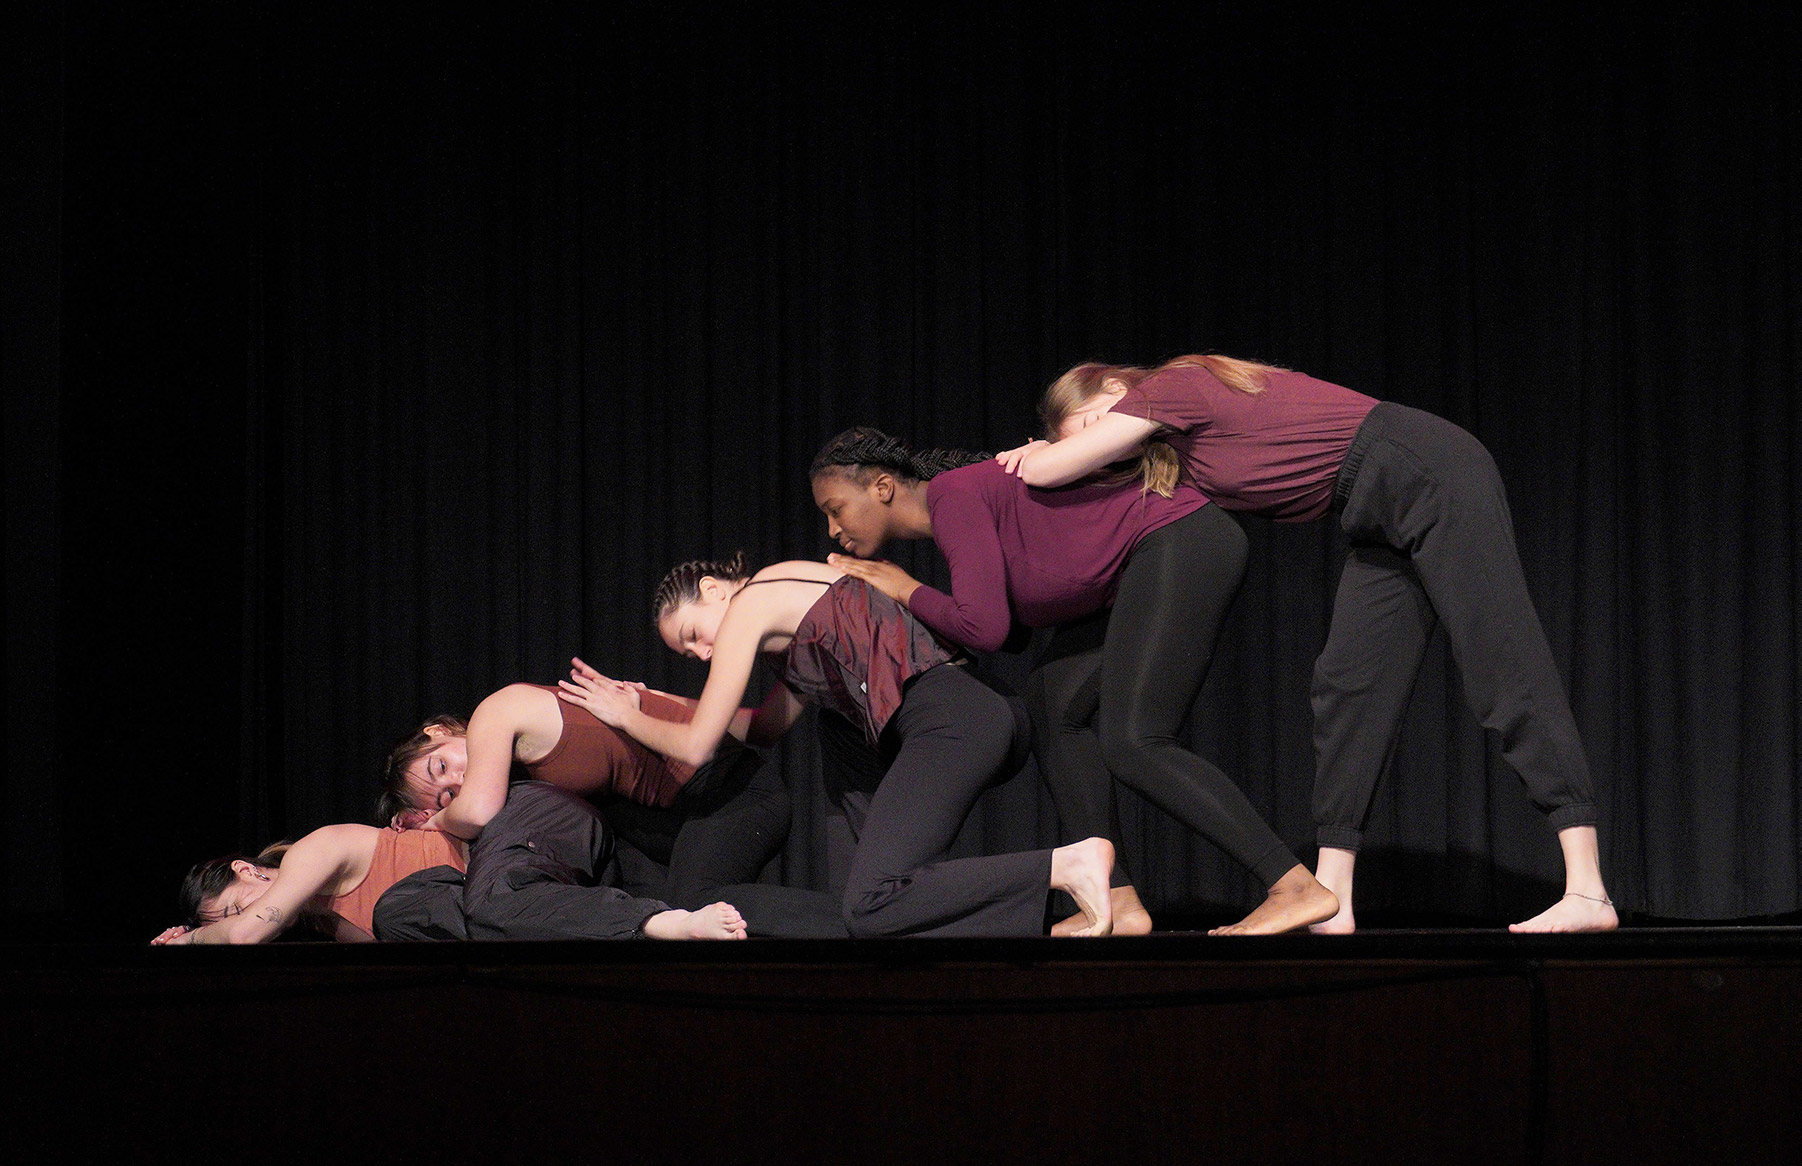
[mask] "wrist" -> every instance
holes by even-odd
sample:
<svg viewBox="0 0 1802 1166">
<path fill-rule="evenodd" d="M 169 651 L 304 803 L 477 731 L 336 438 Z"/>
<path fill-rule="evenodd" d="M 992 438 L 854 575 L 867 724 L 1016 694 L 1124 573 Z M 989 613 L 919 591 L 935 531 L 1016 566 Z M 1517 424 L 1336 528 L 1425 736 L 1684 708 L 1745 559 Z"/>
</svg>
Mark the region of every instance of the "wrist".
<svg viewBox="0 0 1802 1166">
<path fill-rule="evenodd" d="M 897 601 L 904 607 L 909 606 L 911 598 L 921 585 L 917 580 L 909 579 L 900 585 L 897 595 Z"/>
</svg>

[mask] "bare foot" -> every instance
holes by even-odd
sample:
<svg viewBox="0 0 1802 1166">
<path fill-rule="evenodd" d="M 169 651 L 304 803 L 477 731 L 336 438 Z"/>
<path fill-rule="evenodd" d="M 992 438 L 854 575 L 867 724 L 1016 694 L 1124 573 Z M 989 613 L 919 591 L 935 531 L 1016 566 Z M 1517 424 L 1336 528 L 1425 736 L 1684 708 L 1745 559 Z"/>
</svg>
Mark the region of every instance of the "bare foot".
<svg viewBox="0 0 1802 1166">
<path fill-rule="evenodd" d="M 719 902 L 695 911 L 673 910 L 660 913 L 648 919 L 642 928 L 648 938 L 667 940 L 710 939 L 745 939 L 747 934 L 745 922 L 739 912 L 728 903 Z"/>
<path fill-rule="evenodd" d="M 1619 926 L 1618 914 L 1605 895 L 1593 897 L 1569 892 L 1554 905 L 1528 920 L 1510 925 L 1509 931 L 1517 933 L 1555 933 L 1612 931 Z"/>
<path fill-rule="evenodd" d="M 1112 887 L 1110 897 L 1114 921 L 1111 934 L 1115 936 L 1133 936 L 1149 934 L 1153 927 L 1153 921 L 1133 886 Z M 1051 932 L 1052 937 L 1071 937 L 1087 926 L 1086 916 L 1079 912 L 1053 925 Z"/>
<path fill-rule="evenodd" d="M 1336 896 L 1339 902 L 1339 909 L 1331 918 L 1309 926 L 1310 932 L 1317 934 L 1352 934 L 1357 929 L 1352 905 L 1352 891 L 1356 852 L 1341 848 L 1321 846 L 1315 875 L 1318 881 Z"/>
<path fill-rule="evenodd" d="M 1113 926 L 1112 898 L 1109 883 L 1114 857 L 1114 847 L 1107 839 L 1092 837 L 1075 844 L 1053 850 L 1050 883 L 1053 888 L 1066 891 L 1076 902 L 1087 924 L 1068 934 L 1080 937 L 1095 937 L 1109 935 Z"/>
<path fill-rule="evenodd" d="M 1211 930 L 1208 934 L 1219 936 L 1276 934 L 1328 920 L 1339 912 L 1338 898 L 1301 865 L 1297 864 L 1270 889 L 1264 902 L 1236 924 Z"/>
<path fill-rule="evenodd" d="M 1338 911 L 1331 917 L 1321 922 L 1308 925 L 1308 930 L 1314 934 L 1353 934 L 1356 930 L 1355 918 L 1349 898 L 1339 898 L 1340 906 Z"/>
</svg>

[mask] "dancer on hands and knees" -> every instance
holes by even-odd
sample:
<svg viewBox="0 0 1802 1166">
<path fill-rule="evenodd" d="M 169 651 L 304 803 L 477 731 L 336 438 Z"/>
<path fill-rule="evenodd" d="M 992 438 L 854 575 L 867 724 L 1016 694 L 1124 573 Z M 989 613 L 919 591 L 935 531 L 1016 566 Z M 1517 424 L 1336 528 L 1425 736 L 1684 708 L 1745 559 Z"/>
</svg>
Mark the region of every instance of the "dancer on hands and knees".
<svg viewBox="0 0 1802 1166">
<path fill-rule="evenodd" d="M 1488 451 L 1472 435 L 1439 417 L 1277 367 L 1215 355 L 1181 357 L 1156 368 L 1088 363 L 1070 369 L 1049 388 L 1040 406 L 1047 437 L 1001 455 L 1001 464 L 1031 486 L 1070 484 L 1125 458 L 1176 459 L 1184 476 L 1220 506 L 1285 522 L 1313 521 L 1334 512 L 1352 544 L 1337 592 L 1330 631 L 1312 682 L 1317 772 L 1314 804 L 1320 848 L 1319 877 L 1340 897 L 1340 910 L 1316 931 L 1351 932 L 1354 863 L 1377 779 L 1393 747 L 1432 629 L 1444 625 L 1471 704 L 1558 834 L 1566 871 L 1566 895 L 1547 910 L 1510 928 L 1517 931 L 1601 931 L 1619 924 L 1600 872 L 1594 801 L 1587 763 L 1559 674 L 1526 586 L 1500 476 Z"/>
<path fill-rule="evenodd" d="M 1086 917 L 1081 934 L 1106 935 L 1113 925 L 1108 886 L 1114 847 L 1100 837 L 1046 851 L 956 859 L 945 857 L 977 797 L 1009 764 L 1020 729 L 1006 700 L 971 677 L 956 655 L 883 594 L 823 563 L 781 562 L 753 574 L 740 556 L 728 562 L 690 562 L 671 571 L 652 603 L 655 624 L 669 648 L 709 663 L 709 677 L 688 724 L 647 717 L 621 685 L 574 672 L 564 696 L 667 757 L 693 765 L 706 764 L 724 739 L 760 656 L 772 663 L 778 679 L 756 717 L 773 728 L 792 725 L 808 699 L 861 725 L 868 742 L 888 763 L 861 817 L 846 813 L 857 835 L 843 902 L 844 920 L 853 936 L 997 936 L 1042 934 L 1047 891 L 1068 891 Z"/>
<path fill-rule="evenodd" d="M 1332 917 L 1339 904 L 1263 821 L 1231 778 L 1176 740 L 1206 677 L 1215 641 L 1243 577 L 1248 550 L 1242 529 L 1169 471 L 1153 479 L 1112 479 L 1056 492 L 1032 490 L 988 455 L 913 450 L 875 429 L 855 428 L 833 438 L 812 462 L 813 494 L 833 536 L 848 552 L 829 561 L 898 601 L 924 624 L 952 641 L 985 651 L 1000 647 L 1014 621 L 1036 628 L 1066 624 L 1114 604 L 1100 655 L 1098 731 L 1108 771 L 1252 871 L 1267 889 L 1265 900 L 1243 919 L 1213 934 L 1265 934 L 1287 931 Z M 1046 768 L 1060 816 L 1117 839 L 1109 795 L 1097 790 L 1091 767 L 1052 758 Z M 868 561 L 892 538 L 935 540 L 950 567 L 951 593 L 924 586 L 891 563 Z M 1061 725 L 1095 665 L 1093 654 L 1060 658 L 1053 650 L 1056 671 L 1034 679 L 1049 708 L 1040 715 Z M 1117 889 L 1123 914 L 1148 931 L 1150 923 L 1130 886 Z"/>
</svg>

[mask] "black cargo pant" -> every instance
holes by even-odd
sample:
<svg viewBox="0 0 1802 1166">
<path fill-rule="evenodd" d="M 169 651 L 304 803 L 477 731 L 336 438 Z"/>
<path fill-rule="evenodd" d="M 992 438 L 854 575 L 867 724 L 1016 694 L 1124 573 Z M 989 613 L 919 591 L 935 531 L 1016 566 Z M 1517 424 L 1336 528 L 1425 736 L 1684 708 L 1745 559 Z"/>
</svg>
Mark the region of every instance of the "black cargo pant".
<svg viewBox="0 0 1802 1166">
<path fill-rule="evenodd" d="M 543 782 L 525 781 L 510 786 L 507 801 L 471 847 L 467 873 L 460 875 L 451 867 L 434 867 L 397 882 L 377 903 L 374 924 L 377 938 L 385 941 L 451 939 L 502 940 L 619 939 L 639 936 L 647 919 L 671 908 L 659 901 L 636 897 L 600 881 L 614 848 L 608 826 L 597 811 L 577 796 Z"/>
<path fill-rule="evenodd" d="M 669 808 L 648 807 L 616 798 L 601 803 L 601 812 L 614 833 L 617 882 L 632 894 L 664 898 L 677 908 L 693 910 L 721 900 L 732 904 L 744 917 L 752 937 L 843 938 L 847 936 L 835 895 L 756 881 L 766 865 L 780 852 L 790 828 L 792 801 L 778 766 L 756 751 L 731 743 L 723 743 L 720 755 L 699 770 Z"/>
</svg>

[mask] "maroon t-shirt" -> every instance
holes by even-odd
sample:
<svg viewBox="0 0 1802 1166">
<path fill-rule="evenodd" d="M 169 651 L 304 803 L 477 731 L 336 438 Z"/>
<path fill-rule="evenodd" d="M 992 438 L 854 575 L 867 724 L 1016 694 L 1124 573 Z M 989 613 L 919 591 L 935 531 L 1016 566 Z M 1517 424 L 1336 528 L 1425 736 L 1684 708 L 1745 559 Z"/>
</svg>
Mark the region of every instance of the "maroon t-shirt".
<svg viewBox="0 0 1802 1166">
<path fill-rule="evenodd" d="M 1162 437 L 1176 450 L 1194 484 L 1217 505 L 1286 522 L 1308 521 L 1324 515 L 1330 507 L 1336 476 L 1356 432 L 1377 401 L 1358 392 L 1294 372 L 1272 372 L 1263 393 L 1249 394 L 1230 389 L 1203 367 L 1177 367 L 1157 373 L 1126 392 L 1110 411 L 1155 421 L 1171 431 Z"/>
<path fill-rule="evenodd" d="M 932 477 L 926 497 L 935 540 L 950 566 L 952 594 L 921 585 L 909 599 L 908 608 L 924 624 L 947 639 L 977 650 L 994 651 L 1005 641 L 1014 619 L 1029 627 L 1050 626 L 1093 613 L 1112 602 L 1121 570 L 1140 538 L 1205 506 L 1208 500 L 1188 483 L 1179 484 L 1172 499 L 1143 491 L 1139 480 L 1053 489 L 1032 489 L 991 459 Z"/>
</svg>

